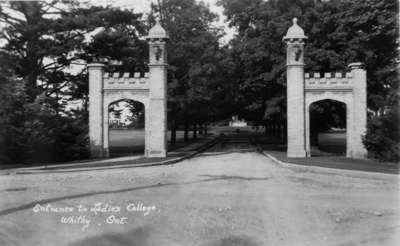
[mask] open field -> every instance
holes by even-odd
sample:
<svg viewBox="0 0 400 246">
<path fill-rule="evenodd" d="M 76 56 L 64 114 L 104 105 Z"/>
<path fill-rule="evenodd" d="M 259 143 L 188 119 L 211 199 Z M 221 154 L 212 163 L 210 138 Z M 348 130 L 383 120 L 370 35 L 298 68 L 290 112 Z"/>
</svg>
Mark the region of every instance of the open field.
<svg viewBox="0 0 400 246">
<path fill-rule="evenodd" d="M 318 146 L 321 151 L 332 153 L 340 155 L 345 155 L 346 151 L 346 132 L 335 132 L 331 133 L 320 133 L 318 137 L 319 139 L 319 146 Z"/>
<path fill-rule="evenodd" d="M 130 129 L 126 130 L 110 130 L 109 134 L 110 146 L 144 146 L 144 129 L 137 130 L 133 129 Z M 184 132 L 182 131 L 177 131 L 177 141 L 182 141 L 184 136 Z M 169 130 L 167 133 L 167 138 L 169 142 L 171 139 L 171 134 Z"/>
<path fill-rule="evenodd" d="M 137 130 L 133 129 L 129 129 L 125 130 L 110 130 L 109 135 L 109 143 L 110 147 L 111 155 L 115 156 L 122 155 L 139 154 L 143 154 L 144 150 L 144 129 Z M 183 142 L 184 135 L 183 131 L 177 131 L 177 136 L 176 142 Z M 169 130 L 166 135 L 169 142 L 171 139 L 171 135 Z M 191 132 L 190 135 L 191 138 Z"/>
</svg>

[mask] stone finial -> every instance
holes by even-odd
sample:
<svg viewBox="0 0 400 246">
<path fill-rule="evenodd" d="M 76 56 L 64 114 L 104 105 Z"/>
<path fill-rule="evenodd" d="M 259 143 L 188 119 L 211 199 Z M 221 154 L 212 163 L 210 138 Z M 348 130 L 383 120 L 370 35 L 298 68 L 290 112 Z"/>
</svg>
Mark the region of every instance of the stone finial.
<svg viewBox="0 0 400 246">
<path fill-rule="evenodd" d="M 283 40 L 298 39 L 307 39 L 307 36 L 304 35 L 304 31 L 297 23 L 298 19 L 297 18 L 293 18 L 293 24 L 288 30 L 286 36 L 284 36 Z"/>
<path fill-rule="evenodd" d="M 100 63 L 91 63 L 87 64 L 87 67 L 90 69 L 102 69 L 106 66 L 104 64 Z"/>
<path fill-rule="evenodd" d="M 148 39 L 158 39 L 165 40 L 169 39 L 169 35 L 168 34 L 162 26 L 161 26 L 159 18 L 156 18 L 156 24 L 150 29 L 147 37 L 145 38 Z"/>
<path fill-rule="evenodd" d="M 362 69 L 364 65 L 363 63 L 359 62 L 353 62 L 355 63 L 350 63 L 348 66 L 351 70 L 356 69 Z"/>
<path fill-rule="evenodd" d="M 121 66 L 122 65 L 122 61 L 111 59 L 109 60 L 108 61 L 108 65 L 113 66 Z"/>
</svg>

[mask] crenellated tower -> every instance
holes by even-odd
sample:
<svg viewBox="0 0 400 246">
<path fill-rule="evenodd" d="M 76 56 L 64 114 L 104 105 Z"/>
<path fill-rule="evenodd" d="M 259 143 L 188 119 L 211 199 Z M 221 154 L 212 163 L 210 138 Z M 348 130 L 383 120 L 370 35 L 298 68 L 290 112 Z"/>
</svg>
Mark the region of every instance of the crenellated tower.
<svg viewBox="0 0 400 246">
<path fill-rule="evenodd" d="M 167 128 L 167 70 L 168 66 L 167 61 L 167 55 L 166 44 L 169 38 L 167 33 L 160 24 L 158 19 L 156 25 L 150 29 L 148 36 L 146 38 L 149 43 L 149 83 L 150 87 L 149 102 L 151 110 L 149 113 L 149 129 L 148 136 L 149 142 L 148 147 L 145 151 L 146 156 L 157 157 L 165 157 L 167 150 L 167 134 L 166 136 Z"/>
<path fill-rule="evenodd" d="M 303 29 L 297 25 L 297 18 L 293 18 L 293 25 L 288 30 L 286 35 L 283 39 L 287 45 L 287 102 L 287 147 L 288 145 L 287 154 L 288 157 L 305 157 L 306 155 L 305 147 L 304 100 L 304 42 L 307 38 L 304 34 Z"/>
</svg>

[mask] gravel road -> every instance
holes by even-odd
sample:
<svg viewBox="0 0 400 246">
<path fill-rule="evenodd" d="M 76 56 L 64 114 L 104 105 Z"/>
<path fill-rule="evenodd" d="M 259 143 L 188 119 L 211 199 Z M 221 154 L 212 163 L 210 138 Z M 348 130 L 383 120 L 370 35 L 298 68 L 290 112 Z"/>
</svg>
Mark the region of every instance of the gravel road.
<svg viewBox="0 0 400 246">
<path fill-rule="evenodd" d="M 339 245 L 343 246 L 362 245 L 400 245 L 399 177 L 395 175 L 276 164 L 262 154 L 246 149 L 232 149 L 228 151 L 211 151 L 201 156 L 170 166 L 165 166 L 93 171 L 0 176 L 0 245 L 62 245 L 83 246 L 128 245 L 132 246 L 169 245 L 229 246 L 234 245 L 258 246 L 263 245 Z"/>
</svg>

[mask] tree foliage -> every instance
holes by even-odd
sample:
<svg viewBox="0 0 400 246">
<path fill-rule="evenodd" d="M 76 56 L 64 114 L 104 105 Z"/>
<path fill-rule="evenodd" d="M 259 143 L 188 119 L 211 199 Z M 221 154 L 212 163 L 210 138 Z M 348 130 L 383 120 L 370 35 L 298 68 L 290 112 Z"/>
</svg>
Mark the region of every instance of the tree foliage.
<svg viewBox="0 0 400 246">
<path fill-rule="evenodd" d="M 223 82 L 221 80 L 219 67 L 220 61 L 223 57 L 223 52 L 219 46 L 219 39 L 221 36 L 221 30 L 212 26 L 212 22 L 218 18 L 216 14 L 211 12 L 209 8 L 204 3 L 193 0 L 184 1 L 176 0 L 164 0 L 156 4 L 152 4 L 152 12 L 148 19 L 151 27 L 154 23 L 155 15 L 160 15 L 162 26 L 168 31 L 170 38 L 168 45 L 168 62 L 170 67 L 169 71 L 168 90 L 168 101 L 170 125 L 174 128 L 179 124 L 200 124 L 214 119 L 220 112 L 224 108 L 209 107 L 217 103 L 218 97 L 222 91 L 226 92 Z"/>
<path fill-rule="evenodd" d="M 369 152 L 370 157 L 378 159 L 384 161 L 400 161 L 400 146 L 399 139 L 400 135 L 399 124 L 400 124 L 399 117 L 399 107 L 398 105 L 390 109 L 380 116 L 372 116 L 368 123 L 367 134 L 363 137 L 363 142 Z"/>
<path fill-rule="evenodd" d="M 1 51 L 2 64 L 6 64 L 8 68 L 3 68 L 0 74 L 3 78 L 1 88 L 6 96 L 2 97 L 5 107 L 1 109 L 2 119 L 1 142 L 4 146 L 0 157 L 2 162 L 19 162 L 62 161 L 87 157 L 87 96 L 88 92 L 87 77 L 84 65 L 93 59 L 104 58 L 126 60 L 126 67 L 130 68 L 135 67 L 143 69 L 145 58 L 142 54 L 146 51 L 139 37 L 146 29 L 141 20 L 141 14 L 135 14 L 131 11 L 112 8 L 83 5 L 76 1 L 55 1 L 50 2 L 40 1 L 14 1 L 0 4 L 0 21 L 3 27 L 0 37 L 4 44 Z M 82 100 L 84 107 L 80 109 L 72 109 L 67 106 L 74 100 Z"/>
</svg>

